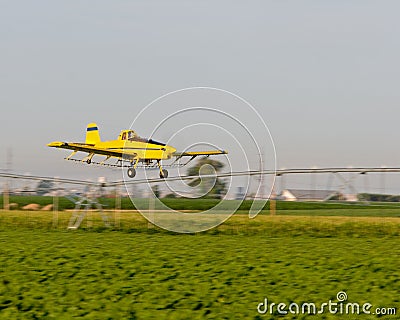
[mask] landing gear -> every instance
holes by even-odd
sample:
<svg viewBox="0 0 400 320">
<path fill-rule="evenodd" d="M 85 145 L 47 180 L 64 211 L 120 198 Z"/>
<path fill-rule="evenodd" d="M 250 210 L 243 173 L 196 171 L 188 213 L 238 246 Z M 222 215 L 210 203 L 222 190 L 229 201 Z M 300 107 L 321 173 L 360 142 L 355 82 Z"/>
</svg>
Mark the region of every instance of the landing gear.
<svg viewBox="0 0 400 320">
<path fill-rule="evenodd" d="M 136 168 L 138 164 L 139 160 L 139 158 L 135 158 L 135 159 L 131 161 L 132 168 L 131 166 L 127 171 L 127 173 L 128 177 L 133 178 L 136 176 Z"/>
<path fill-rule="evenodd" d="M 136 169 L 132 167 L 133 168 L 130 168 L 127 170 L 127 174 L 130 178 L 134 178 L 136 175 Z"/>
<path fill-rule="evenodd" d="M 168 176 L 168 171 L 166 169 L 162 169 L 160 172 L 160 178 L 167 178 Z"/>
<path fill-rule="evenodd" d="M 139 160 L 139 158 L 136 158 L 131 161 L 131 166 L 128 168 L 127 173 L 128 177 L 130 178 L 134 178 L 136 175 L 136 168 L 138 164 Z M 168 177 L 168 171 L 162 168 L 160 160 L 157 160 L 157 164 L 159 169 L 159 176 L 162 180 L 163 179 Z"/>
<path fill-rule="evenodd" d="M 159 175 L 161 179 L 169 177 L 168 176 L 168 171 L 162 168 L 160 160 L 157 160 L 157 164 L 159 168 L 159 173 L 160 171 Z"/>
<path fill-rule="evenodd" d="M 91 164 L 91 159 L 90 158 L 86 160 L 87 164 Z"/>
</svg>

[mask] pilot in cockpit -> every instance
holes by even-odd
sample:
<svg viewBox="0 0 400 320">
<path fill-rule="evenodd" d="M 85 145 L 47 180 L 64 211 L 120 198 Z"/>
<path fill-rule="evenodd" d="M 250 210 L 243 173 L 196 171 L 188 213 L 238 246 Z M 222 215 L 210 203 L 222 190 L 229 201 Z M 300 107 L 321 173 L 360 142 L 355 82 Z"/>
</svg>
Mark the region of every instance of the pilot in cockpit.
<svg viewBox="0 0 400 320">
<path fill-rule="evenodd" d="M 128 140 L 133 140 L 138 137 L 138 136 L 135 131 L 132 130 L 128 132 Z"/>
</svg>

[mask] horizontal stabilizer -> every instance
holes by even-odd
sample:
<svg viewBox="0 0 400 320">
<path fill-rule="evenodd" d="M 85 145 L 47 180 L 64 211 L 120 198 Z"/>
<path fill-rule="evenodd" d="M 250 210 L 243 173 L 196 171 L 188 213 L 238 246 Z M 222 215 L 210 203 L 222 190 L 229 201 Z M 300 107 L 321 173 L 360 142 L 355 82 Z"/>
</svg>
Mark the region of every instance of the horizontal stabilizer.
<svg viewBox="0 0 400 320">
<path fill-rule="evenodd" d="M 49 147 L 54 147 L 58 148 L 63 146 L 65 143 L 63 142 L 57 141 L 53 141 L 55 142 L 52 142 L 46 145 Z"/>
</svg>

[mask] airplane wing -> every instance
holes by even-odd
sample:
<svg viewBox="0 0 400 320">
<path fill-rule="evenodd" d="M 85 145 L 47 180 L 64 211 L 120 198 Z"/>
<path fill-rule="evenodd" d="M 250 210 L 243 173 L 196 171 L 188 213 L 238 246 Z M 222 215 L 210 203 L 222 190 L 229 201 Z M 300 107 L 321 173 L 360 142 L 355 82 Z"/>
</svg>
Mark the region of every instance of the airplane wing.
<svg viewBox="0 0 400 320">
<path fill-rule="evenodd" d="M 90 144 L 80 143 L 69 143 L 56 141 L 48 144 L 49 147 L 52 147 L 72 150 L 76 152 L 80 151 L 83 152 L 98 154 L 108 156 L 114 157 L 118 157 L 119 158 L 129 154 L 131 153 L 124 151 L 124 152 L 120 149 L 115 150 L 107 149 L 97 148 Z"/>
<path fill-rule="evenodd" d="M 52 147 L 64 149 L 68 149 L 74 151 L 65 159 L 70 160 L 74 160 L 70 158 L 77 152 L 83 152 L 88 153 L 88 156 L 82 160 L 90 164 L 92 158 L 95 154 L 99 155 L 103 155 L 107 157 L 105 161 L 111 157 L 133 161 L 136 155 L 136 150 L 125 149 L 117 148 L 99 148 L 92 144 L 84 143 L 70 143 L 64 142 L 56 141 L 48 144 L 49 147 Z M 179 152 L 175 152 L 170 155 L 175 157 L 173 164 L 177 163 L 182 157 L 190 157 L 190 159 L 185 163 L 183 165 L 187 164 L 193 160 L 198 156 L 205 156 L 227 154 L 227 151 L 221 150 L 213 150 L 209 151 L 201 151 Z"/>
</svg>

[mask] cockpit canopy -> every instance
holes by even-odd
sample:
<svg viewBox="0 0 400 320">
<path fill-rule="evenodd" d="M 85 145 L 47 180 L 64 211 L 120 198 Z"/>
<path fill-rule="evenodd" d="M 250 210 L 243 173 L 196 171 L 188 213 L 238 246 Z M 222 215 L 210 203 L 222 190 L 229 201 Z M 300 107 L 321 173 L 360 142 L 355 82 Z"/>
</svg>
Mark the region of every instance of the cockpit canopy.
<svg viewBox="0 0 400 320">
<path fill-rule="evenodd" d="M 164 146 L 167 144 L 150 139 L 142 138 L 133 130 L 122 130 L 118 137 L 118 140 L 131 141 L 147 143 L 155 144 L 157 145 Z"/>
<path fill-rule="evenodd" d="M 137 134 L 134 130 L 122 130 L 118 137 L 118 140 L 134 140 L 135 138 L 139 138 Z"/>
</svg>

